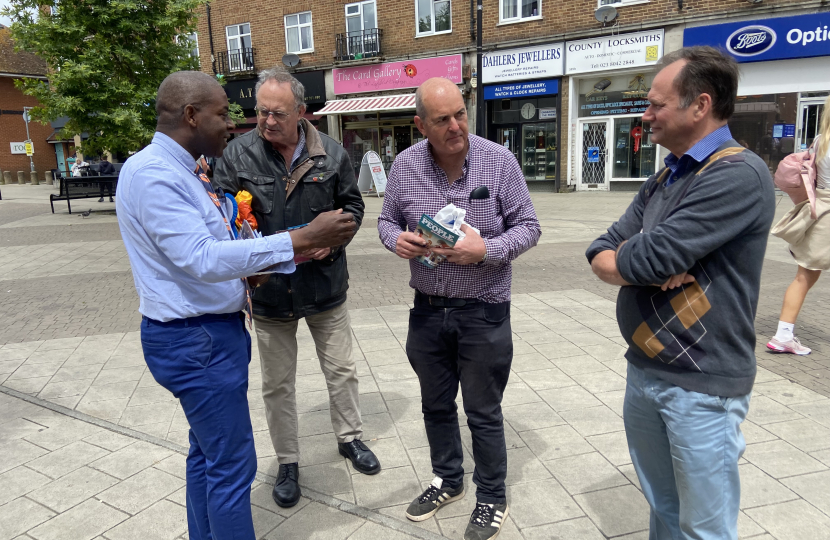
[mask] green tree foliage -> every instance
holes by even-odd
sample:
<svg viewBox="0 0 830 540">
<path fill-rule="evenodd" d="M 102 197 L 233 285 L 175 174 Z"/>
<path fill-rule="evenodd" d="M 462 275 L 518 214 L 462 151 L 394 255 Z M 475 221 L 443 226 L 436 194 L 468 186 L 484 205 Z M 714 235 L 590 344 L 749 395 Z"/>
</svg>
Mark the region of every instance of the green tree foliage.
<svg viewBox="0 0 830 540">
<path fill-rule="evenodd" d="M 32 118 L 44 122 L 66 116 L 70 118 L 61 135 L 70 137 L 80 133 L 88 133 L 82 148 L 84 154 L 95 155 L 107 150 L 124 153 L 140 149 L 151 141 L 156 122 L 155 100 L 158 87 L 165 77 L 173 72 L 198 68 L 197 60 L 190 55 L 191 43 L 179 37 L 194 32 L 196 9 L 207 0 L 63 0 L 11 0 L 3 13 L 14 21 L 10 29 L 17 48 L 35 53 L 47 62 L 50 72 L 48 81 L 29 79 L 16 81 L 16 85 L 26 94 L 36 97 L 41 105 L 32 111 Z"/>
</svg>

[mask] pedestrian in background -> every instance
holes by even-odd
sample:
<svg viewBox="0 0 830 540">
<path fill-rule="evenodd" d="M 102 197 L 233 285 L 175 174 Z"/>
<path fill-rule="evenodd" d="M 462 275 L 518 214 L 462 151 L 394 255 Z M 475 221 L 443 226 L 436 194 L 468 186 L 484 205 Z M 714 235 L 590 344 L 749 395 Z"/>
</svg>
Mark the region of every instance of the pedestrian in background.
<svg viewBox="0 0 830 540">
<path fill-rule="evenodd" d="M 773 352 L 801 355 L 810 354 L 811 349 L 801 344 L 795 333 L 795 324 L 807 294 L 817 281 L 822 271 L 830 268 L 830 97 L 825 101 L 819 132 L 814 143 L 816 172 L 816 220 L 806 219 L 810 212 L 809 200 L 802 205 L 799 212 L 804 214 L 806 229 L 803 238 L 796 244 L 789 244 L 789 250 L 798 266 L 795 278 L 786 290 L 776 333 L 766 345 Z"/>
<path fill-rule="evenodd" d="M 440 507 L 465 495 L 462 445 L 455 398 L 460 384 L 465 413 L 472 438 L 477 503 L 464 534 L 465 540 L 486 540 L 496 536 L 508 514 L 505 484 L 507 458 L 501 403 L 511 367 L 513 347 L 510 318 L 511 261 L 537 244 L 541 231 L 520 166 L 511 152 L 503 146 L 468 133 L 467 113 L 459 87 L 444 78 L 431 78 L 417 89 L 415 124 L 426 139 L 400 153 L 392 166 L 377 227 L 385 248 L 410 261 L 411 285 L 415 290 L 414 307 L 411 311 L 405 352 L 420 381 L 422 408 L 435 480 L 410 505 L 405 514 L 411 521 L 424 521 L 436 513 Z M 447 259 L 436 268 L 428 268 L 414 258 L 429 252 L 415 231 L 422 214 L 433 216 L 449 203 L 466 210 L 465 237 L 449 249 L 432 249 Z"/>
<path fill-rule="evenodd" d="M 739 74 L 737 62 L 714 48 L 690 46 L 662 57 L 648 97 L 649 106 L 642 118 L 651 125 L 652 140 L 672 152 L 665 159 L 666 167 L 645 182 L 624 215 L 590 246 L 586 253 L 595 274 L 607 283 L 621 286 L 617 301 L 618 324 L 627 344 L 628 371 L 623 416 L 631 458 L 650 508 L 650 539 L 736 540 L 740 497 L 739 460 L 746 446 L 739 424 L 745 419 L 756 372 L 754 320 L 758 301 L 762 266 L 775 204 L 774 186 L 766 162 L 734 141 L 727 125 L 735 107 Z"/>
</svg>

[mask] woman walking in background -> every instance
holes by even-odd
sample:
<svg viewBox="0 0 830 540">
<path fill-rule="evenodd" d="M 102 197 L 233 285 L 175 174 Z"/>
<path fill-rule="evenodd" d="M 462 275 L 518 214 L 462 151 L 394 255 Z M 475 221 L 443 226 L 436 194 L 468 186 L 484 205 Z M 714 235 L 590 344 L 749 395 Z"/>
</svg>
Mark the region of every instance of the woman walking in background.
<svg viewBox="0 0 830 540">
<path fill-rule="evenodd" d="M 830 96 L 825 102 L 820 125 L 820 132 L 814 145 L 816 153 L 816 211 L 817 219 L 807 228 L 803 239 L 795 245 L 790 244 L 789 249 L 798 265 L 796 277 L 786 291 L 776 334 L 766 345 L 773 352 L 809 355 L 812 349 L 802 345 L 794 333 L 794 326 L 803 303 L 808 292 L 817 281 L 822 271 L 830 268 Z M 809 212 L 810 206 L 808 201 L 800 211 Z"/>
</svg>

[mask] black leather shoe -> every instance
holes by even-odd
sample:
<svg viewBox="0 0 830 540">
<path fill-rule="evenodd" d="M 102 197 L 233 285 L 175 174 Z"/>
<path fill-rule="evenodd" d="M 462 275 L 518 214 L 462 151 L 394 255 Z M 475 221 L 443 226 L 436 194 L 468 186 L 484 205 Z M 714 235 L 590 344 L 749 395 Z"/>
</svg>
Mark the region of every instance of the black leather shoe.
<svg viewBox="0 0 830 540">
<path fill-rule="evenodd" d="M 272 497 L 277 505 L 284 508 L 292 507 L 297 504 L 301 496 L 301 491 L 298 482 L 299 471 L 298 470 L 298 463 L 292 463 L 288 464 L 279 464 L 277 479 L 272 493 Z"/>
<path fill-rule="evenodd" d="M 104 198 L 102 197 L 100 198 L 99 198 L 98 202 L 101 203 L 105 202 L 104 201 Z"/>
<path fill-rule="evenodd" d="M 356 470 L 364 474 L 371 475 L 379 473 L 381 469 L 381 465 L 372 451 L 360 440 L 354 440 L 347 443 L 338 443 L 338 449 L 340 454 L 350 460 Z"/>
</svg>

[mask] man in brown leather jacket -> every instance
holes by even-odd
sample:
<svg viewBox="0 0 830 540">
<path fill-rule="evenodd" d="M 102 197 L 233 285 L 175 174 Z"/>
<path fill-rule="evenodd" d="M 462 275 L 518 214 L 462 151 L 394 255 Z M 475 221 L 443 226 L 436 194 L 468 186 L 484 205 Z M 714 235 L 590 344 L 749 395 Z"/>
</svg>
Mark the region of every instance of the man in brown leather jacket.
<svg viewBox="0 0 830 540">
<path fill-rule="evenodd" d="M 253 292 L 253 309 L 262 370 L 262 388 L 270 434 L 279 462 L 278 478 L 273 492 L 274 501 L 281 507 L 294 506 L 300 498 L 298 425 L 295 390 L 298 319 L 305 318 L 316 346 L 317 354 L 328 388 L 331 419 L 340 454 L 349 459 L 356 470 L 365 474 L 377 474 L 381 468 L 377 458 L 361 440 L 363 433 L 359 407 L 358 386 L 348 311 L 345 305 L 348 280 L 345 246 L 304 252 L 312 261 L 299 264 L 293 274 L 273 276 Z M 349 157 L 340 144 L 318 131 L 305 119 L 304 86 L 280 67 L 261 72 L 257 86 L 257 129 L 233 140 L 216 166 L 213 184 L 234 195 L 243 189 L 251 193 L 253 211 L 263 235 L 308 223 L 319 214 L 336 208 L 351 213 L 359 226 L 365 212 Z"/>
</svg>

